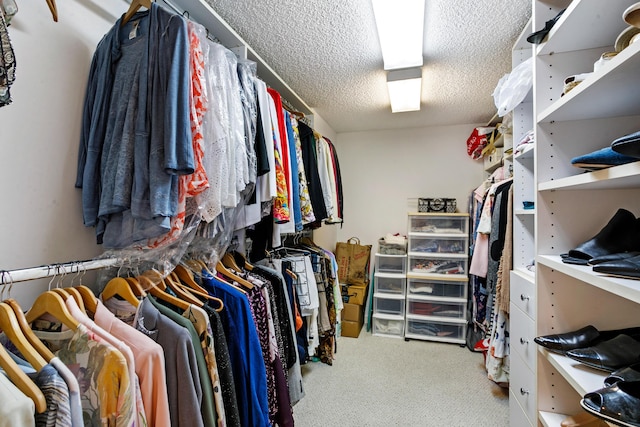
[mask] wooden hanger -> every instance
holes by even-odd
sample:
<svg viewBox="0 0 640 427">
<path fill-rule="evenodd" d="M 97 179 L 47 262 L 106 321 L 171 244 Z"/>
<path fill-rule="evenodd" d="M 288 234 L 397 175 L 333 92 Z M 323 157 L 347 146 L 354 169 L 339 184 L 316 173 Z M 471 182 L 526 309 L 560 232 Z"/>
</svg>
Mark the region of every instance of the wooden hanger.
<svg viewBox="0 0 640 427">
<path fill-rule="evenodd" d="M 32 346 L 46 361 L 50 362 L 55 356 L 43 342 L 34 334 L 27 321 L 24 312 L 15 299 L 8 299 L 3 301 L 10 306 L 16 316 L 19 325 L 23 333 Z"/>
<path fill-rule="evenodd" d="M 230 280 L 232 280 L 245 287 L 248 289 L 253 289 L 253 284 L 242 278 L 237 275 L 225 267 L 222 262 L 218 261 L 216 266 L 216 270 L 225 277 Z"/>
<path fill-rule="evenodd" d="M 165 284 L 173 290 L 177 297 L 185 301 L 198 306 L 199 307 L 203 307 L 203 302 L 197 298 L 189 292 L 188 288 L 182 286 L 179 279 L 175 273 L 172 273 L 167 276 L 165 280 Z"/>
<path fill-rule="evenodd" d="M 215 310 L 219 312 L 224 308 L 224 304 L 221 299 L 211 295 L 203 288 L 198 285 L 190 274 L 191 272 L 182 266 L 177 266 L 174 271 L 178 278 L 176 285 L 185 288 L 187 288 L 189 292 L 197 298 L 218 302 L 218 308 Z M 176 270 L 182 271 L 184 276 L 187 277 L 187 281 L 183 280 Z"/>
<path fill-rule="evenodd" d="M 135 294 L 139 297 L 145 297 L 146 293 L 142 287 L 139 281 L 136 277 L 128 277 L 124 279 L 129 283 L 129 284 L 134 294 Z"/>
<path fill-rule="evenodd" d="M 254 268 L 254 266 L 248 262 L 248 261 L 244 255 L 238 251 L 233 251 L 232 254 L 235 260 L 237 265 L 242 265 L 245 270 L 252 271 Z"/>
<path fill-rule="evenodd" d="M 174 270 L 180 281 L 180 282 L 189 287 L 193 290 L 200 292 L 198 293 L 209 294 L 206 290 L 196 282 L 192 272 L 188 269 L 181 265 L 177 265 Z"/>
<path fill-rule="evenodd" d="M 11 381 L 17 388 L 34 402 L 36 411 L 38 413 L 43 413 L 47 408 L 46 400 L 41 390 L 37 386 L 22 370 L 10 356 L 4 347 L 0 344 L 0 365 Z"/>
<path fill-rule="evenodd" d="M 81 311 L 86 314 L 86 310 L 84 305 L 83 300 L 80 294 L 76 289 L 70 288 L 55 288 L 50 290 L 60 295 L 66 301 L 67 297 L 72 297 L 78 306 Z"/>
<path fill-rule="evenodd" d="M 70 329 L 74 330 L 78 328 L 79 323 L 69 312 L 61 296 L 52 291 L 48 291 L 41 294 L 37 297 L 30 310 L 26 314 L 26 319 L 29 324 L 46 314 L 49 314 L 61 322 Z"/>
<path fill-rule="evenodd" d="M 104 289 L 101 294 L 102 301 L 106 301 L 116 296 L 118 296 L 128 302 L 135 307 L 139 306 L 140 302 L 136 296 L 133 292 L 129 283 L 123 278 L 119 277 L 115 277 L 110 280 L 106 285 Z"/>
<path fill-rule="evenodd" d="M 222 263 L 228 268 L 232 269 L 239 273 L 243 271 L 243 270 L 236 262 L 235 258 L 229 253 L 225 253 L 225 254 L 222 259 Z"/>
<path fill-rule="evenodd" d="M 124 26 L 133 16 L 140 8 L 140 7 L 144 7 L 151 10 L 151 0 L 132 0 L 129 8 L 122 19 L 121 26 Z"/>
<path fill-rule="evenodd" d="M 94 314 L 96 313 L 98 302 L 97 298 L 91 289 L 86 286 L 82 285 L 78 285 L 74 287 L 78 291 L 82 298 L 82 300 L 86 310 Z"/>
<path fill-rule="evenodd" d="M 54 22 L 58 22 L 58 15 L 57 8 L 55 0 L 47 0 L 47 3 L 53 18 Z"/>
<path fill-rule="evenodd" d="M 20 352 L 26 361 L 27 360 L 36 371 L 42 370 L 48 363 L 36 350 L 30 343 L 23 333 L 13 309 L 7 304 L 3 302 L 0 305 L 0 327 L 7 337 Z"/>
<path fill-rule="evenodd" d="M 140 276 L 138 278 L 146 291 L 155 297 L 173 305 L 183 310 L 187 310 L 190 306 L 190 304 L 163 291 L 159 286 L 166 286 L 162 280 L 158 281 L 157 275 L 153 271 L 150 270 L 145 272 Z M 160 272 L 160 279 L 162 276 Z M 151 278 L 155 278 L 155 280 Z"/>
</svg>

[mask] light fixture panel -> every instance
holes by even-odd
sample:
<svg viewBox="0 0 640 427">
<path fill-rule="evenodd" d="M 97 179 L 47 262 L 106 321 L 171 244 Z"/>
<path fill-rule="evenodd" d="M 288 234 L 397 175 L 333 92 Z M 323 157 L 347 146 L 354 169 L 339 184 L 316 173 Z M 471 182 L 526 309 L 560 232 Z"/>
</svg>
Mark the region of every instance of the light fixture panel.
<svg viewBox="0 0 640 427">
<path fill-rule="evenodd" d="M 420 110 L 421 98 L 421 85 L 422 81 L 421 76 L 417 78 L 413 78 L 401 80 L 392 80 L 387 82 L 391 106 L 392 113 L 415 111 Z"/>
<path fill-rule="evenodd" d="M 425 0 L 372 0 L 377 29 L 382 52 L 385 70 L 413 67 L 421 67 L 423 63 L 423 41 Z"/>
</svg>

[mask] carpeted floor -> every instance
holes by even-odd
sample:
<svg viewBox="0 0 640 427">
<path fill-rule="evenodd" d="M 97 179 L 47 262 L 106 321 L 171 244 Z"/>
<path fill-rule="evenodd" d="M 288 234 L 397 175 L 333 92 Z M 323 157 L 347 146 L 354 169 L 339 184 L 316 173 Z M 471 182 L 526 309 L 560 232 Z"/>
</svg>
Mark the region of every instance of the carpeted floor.
<svg viewBox="0 0 640 427">
<path fill-rule="evenodd" d="M 509 425 L 508 404 L 508 390 L 501 388 L 486 378 L 482 355 L 455 344 L 448 344 L 373 336 L 363 330 L 358 339 L 340 337 L 333 367 L 314 361 L 302 366 L 306 396 L 293 408 L 296 427 L 335 426 L 364 427 L 387 427 L 392 426 L 415 427 L 447 426 L 466 427 L 501 427 Z"/>
</svg>

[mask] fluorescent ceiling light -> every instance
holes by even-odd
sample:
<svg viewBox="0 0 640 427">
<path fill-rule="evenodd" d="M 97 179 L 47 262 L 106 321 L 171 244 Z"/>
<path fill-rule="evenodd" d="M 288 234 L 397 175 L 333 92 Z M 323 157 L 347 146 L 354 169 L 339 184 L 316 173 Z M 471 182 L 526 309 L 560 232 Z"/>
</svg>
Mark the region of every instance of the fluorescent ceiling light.
<svg viewBox="0 0 640 427">
<path fill-rule="evenodd" d="M 372 0 L 375 17 L 383 58 L 385 70 L 423 66 L 423 35 L 425 0 Z"/>
<path fill-rule="evenodd" d="M 420 110 L 421 96 L 421 79 L 422 72 L 421 68 L 414 68 L 410 69 L 398 70 L 388 72 L 387 77 L 387 81 L 392 113 L 414 111 Z"/>
</svg>

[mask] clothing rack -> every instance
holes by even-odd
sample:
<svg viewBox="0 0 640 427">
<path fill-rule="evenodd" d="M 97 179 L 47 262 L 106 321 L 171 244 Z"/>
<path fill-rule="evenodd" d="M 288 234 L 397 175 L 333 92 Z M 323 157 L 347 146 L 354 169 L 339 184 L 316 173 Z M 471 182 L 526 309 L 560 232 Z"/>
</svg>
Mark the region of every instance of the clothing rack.
<svg viewBox="0 0 640 427">
<path fill-rule="evenodd" d="M 104 258 L 106 259 L 85 260 L 51 264 L 34 267 L 10 270 L 0 270 L 0 285 L 10 285 L 14 283 L 52 277 L 61 276 L 68 274 L 77 274 L 92 270 L 103 269 L 103 268 L 112 267 L 122 264 L 122 260 L 115 258 Z"/>
</svg>

